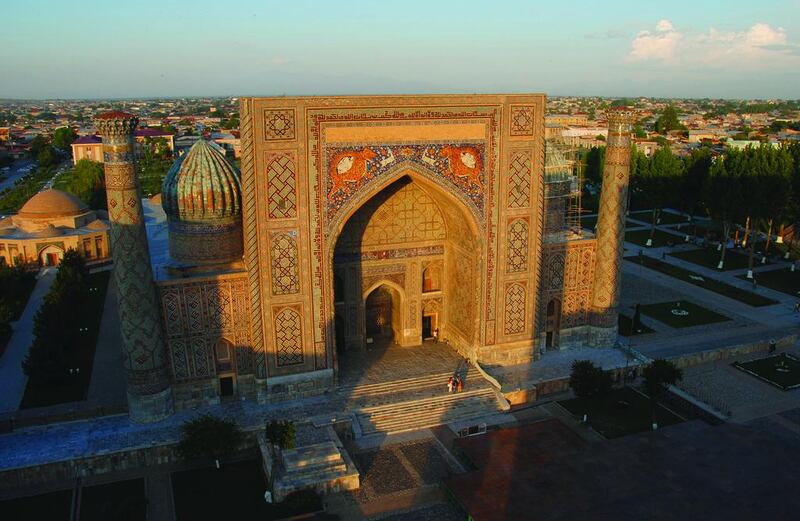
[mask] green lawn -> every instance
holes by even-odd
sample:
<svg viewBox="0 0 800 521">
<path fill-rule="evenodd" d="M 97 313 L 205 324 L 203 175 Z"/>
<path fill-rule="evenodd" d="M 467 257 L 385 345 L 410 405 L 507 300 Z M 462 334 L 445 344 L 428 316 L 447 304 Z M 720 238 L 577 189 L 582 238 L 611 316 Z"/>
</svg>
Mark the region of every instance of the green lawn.
<svg viewBox="0 0 800 521">
<path fill-rule="evenodd" d="M 653 330 L 640 322 L 639 327 L 636 331 L 632 331 L 632 317 L 620 314 L 618 316 L 618 326 L 619 334 L 623 336 L 628 337 L 651 333 L 653 332 Z"/>
<path fill-rule="evenodd" d="M 267 504 L 263 498 L 267 485 L 260 463 L 257 459 L 233 463 L 223 463 L 220 469 L 212 467 L 172 473 L 172 486 L 177 521 L 215 521 L 229 519 L 257 519 L 263 521 L 282 519 L 322 510 L 321 500 L 312 490 L 291 494 L 284 502 L 277 504 Z"/>
<path fill-rule="evenodd" d="M 81 521 L 147 521 L 147 501 L 145 495 L 144 478 L 129 480 L 82 488 L 81 501 L 80 517 Z"/>
<path fill-rule="evenodd" d="M 669 225 L 673 224 L 686 223 L 688 222 L 686 216 L 662 211 L 659 224 L 664 225 Z M 643 210 L 629 213 L 629 217 L 645 222 L 648 224 L 652 224 L 652 211 L 648 210 Z"/>
<path fill-rule="evenodd" d="M 652 419 L 651 404 L 649 398 L 629 387 L 614 389 L 606 396 L 587 399 L 578 398 L 557 402 L 578 419 L 587 413 L 589 425 L 606 438 L 615 438 L 631 434 L 650 430 Z M 663 407 L 659 405 L 656 410 L 656 418 L 660 427 L 680 423 L 684 420 Z"/>
<path fill-rule="evenodd" d="M 685 261 L 709 268 L 713 269 L 717 269 L 721 253 L 715 248 L 701 248 L 701 249 L 670 253 L 670 255 Z M 748 256 L 735 250 L 728 249 L 726 253 L 723 271 L 742 269 L 748 268 Z M 760 261 L 760 256 L 754 256 L 754 267 L 761 266 Z M 770 264 L 768 260 L 766 264 Z"/>
<path fill-rule="evenodd" d="M 44 385 L 29 378 L 21 404 L 21 408 L 32 408 L 85 400 L 90 381 L 100 322 L 103 314 L 105 297 L 111 272 L 106 271 L 89 274 L 88 280 L 91 290 L 84 309 L 84 315 L 85 322 L 81 324 L 71 324 L 70 327 L 86 327 L 85 342 L 74 352 L 70 353 L 69 367 L 80 368 L 80 372 L 61 385 Z"/>
<path fill-rule="evenodd" d="M 796 297 L 800 296 L 800 271 L 791 272 L 789 268 L 759 272 L 755 272 L 754 277 L 759 285 Z M 738 277 L 747 280 L 745 275 Z"/>
<path fill-rule="evenodd" d="M 687 270 L 648 256 L 632 256 L 624 259 L 639 264 L 647 268 L 655 270 L 670 276 L 738 301 L 755 307 L 770 306 L 779 302 L 752 292 L 735 287 L 717 280 L 700 275 L 694 272 Z"/>
<path fill-rule="evenodd" d="M 640 307 L 641 313 L 670 326 L 676 328 L 682 328 L 726 321 L 730 320 L 728 317 L 714 312 L 691 302 L 684 300 L 644 305 Z"/>
<path fill-rule="evenodd" d="M 734 362 L 732 365 L 737 368 L 753 375 L 783 390 L 788 390 L 800 387 L 800 359 L 785 353 L 779 354 L 747 362 Z"/>
<path fill-rule="evenodd" d="M 652 247 L 660 247 L 667 246 L 668 242 L 679 244 L 683 242 L 683 237 L 665 232 L 657 228 L 653 237 Z M 651 229 L 642 229 L 644 230 L 627 231 L 625 234 L 625 241 L 633 243 L 638 245 L 644 247 L 647 241 L 650 237 Z"/>
</svg>

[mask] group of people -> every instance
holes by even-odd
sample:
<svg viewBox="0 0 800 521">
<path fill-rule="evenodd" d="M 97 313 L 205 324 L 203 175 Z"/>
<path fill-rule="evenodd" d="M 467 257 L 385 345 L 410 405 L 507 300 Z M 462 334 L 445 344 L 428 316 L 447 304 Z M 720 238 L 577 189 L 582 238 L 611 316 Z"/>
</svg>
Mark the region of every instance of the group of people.
<svg viewBox="0 0 800 521">
<path fill-rule="evenodd" d="M 458 393 L 462 392 L 463 388 L 463 381 L 459 374 L 455 373 L 449 377 L 447 385 L 449 394 L 454 392 Z"/>
</svg>

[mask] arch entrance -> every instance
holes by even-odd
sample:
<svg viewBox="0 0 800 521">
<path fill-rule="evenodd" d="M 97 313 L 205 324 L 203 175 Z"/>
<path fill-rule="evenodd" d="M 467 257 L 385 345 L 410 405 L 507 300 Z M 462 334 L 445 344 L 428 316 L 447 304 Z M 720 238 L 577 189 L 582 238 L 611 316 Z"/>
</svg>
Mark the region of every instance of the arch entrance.
<svg viewBox="0 0 800 521">
<path fill-rule="evenodd" d="M 473 218 L 456 197 L 429 180 L 404 172 L 364 202 L 347 217 L 337 238 L 333 254 L 333 266 L 336 350 L 340 353 L 390 345 L 415 346 L 432 339 L 434 330 L 438 330 L 438 338 L 466 352 L 474 347 L 478 337 L 478 304 L 481 242 Z"/>
</svg>

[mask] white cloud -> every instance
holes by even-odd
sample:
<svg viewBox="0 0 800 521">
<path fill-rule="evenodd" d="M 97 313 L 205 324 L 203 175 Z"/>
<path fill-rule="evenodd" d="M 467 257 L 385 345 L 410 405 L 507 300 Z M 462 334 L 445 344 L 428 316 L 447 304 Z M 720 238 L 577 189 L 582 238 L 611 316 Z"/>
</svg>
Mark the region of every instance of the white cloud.
<svg viewBox="0 0 800 521">
<path fill-rule="evenodd" d="M 674 31 L 674 27 L 671 21 L 665 19 L 661 19 L 656 25 L 656 30 L 660 32 L 665 32 Z"/>
<path fill-rule="evenodd" d="M 668 20 L 662 20 L 657 23 L 655 32 L 645 31 L 639 32 L 633 40 L 631 50 L 627 57 L 627 61 L 637 61 L 654 60 L 667 61 L 671 60 L 674 56 L 676 48 L 683 35 L 674 29 L 673 24 Z"/>
<path fill-rule="evenodd" d="M 656 25 L 654 31 L 640 31 L 633 40 L 626 61 L 631 62 L 654 61 L 686 66 L 707 67 L 721 67 L 741 69 L 766 69 L 797 66 L 800 46 L 789 41 L 785 29 L 781 27 L 775 28 L 765 23 L 757 23 L 745 31 L 720 31 L 713 27 L 709 28 L 707 32 L 699 34 L 684 33 L 676 29 L 670 20 L 662 19 Z"/>
</svg>

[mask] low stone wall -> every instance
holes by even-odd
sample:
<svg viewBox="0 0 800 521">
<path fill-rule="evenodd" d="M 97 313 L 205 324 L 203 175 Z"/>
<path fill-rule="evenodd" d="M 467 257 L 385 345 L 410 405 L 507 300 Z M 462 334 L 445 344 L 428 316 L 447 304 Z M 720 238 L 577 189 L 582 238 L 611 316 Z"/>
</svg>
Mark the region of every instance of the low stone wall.
<svg viewBox="0 0 800 521">
<path fill-rule="evenodd" d="M 272 402 L 277 402 L 320 395 L 334 387 L 334 376 L 332 368 L 307 373 L 267 378 L 265 382 L 257 380 L 256 385 L 259 403 Z"/>
<path fill-rule="evenodd" d="M 770 341 L 776 341 L 776 348 L 784 348 L 792 346 L 797 342 L 798 334 L 788 334 L 782 337 L 770 338 L 753 342 L 683 355 L 680 355 L 670 359 L 678 368 L 684 368 L 748 354 L 756 352 L 769 350 Z"/>
</svg>

